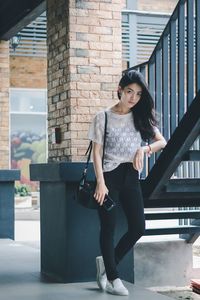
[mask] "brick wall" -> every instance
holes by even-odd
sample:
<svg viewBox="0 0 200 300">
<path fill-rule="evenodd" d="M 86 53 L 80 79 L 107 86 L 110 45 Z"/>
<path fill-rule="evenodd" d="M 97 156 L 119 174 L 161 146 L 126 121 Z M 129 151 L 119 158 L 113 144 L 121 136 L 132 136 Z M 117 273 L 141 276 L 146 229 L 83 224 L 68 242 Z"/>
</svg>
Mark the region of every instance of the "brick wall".
<svg viewBox="0 0 200 300">
<path fill-rule="evenodd" d="M 35 88 L 42 89 L 47 87 L 47 58 L 30 57 L 14 56 L 10 56 L 10 86 L 12 87 L 23 88 Z"/>
<path fill-rule="evenodd" d="M 172 13 L 178 2 L 178 0 L 150 0 L 152 1 L 146 0 L 138 0 L 137 3 L 137 9 L 142 11 L 146 11 L 153 12 L 151 11 L 157 12 L 161 12 Z"/>
<path fill-rule="evenodd" d="M 116 100 L 116 90 L 122 69 L 121 21 L 122 2 L 118 0 L 90 1 L 83 0 L 77 1 L 59 1 L 47 0 L 48 12 L 48 84 L 49 88 L 48 95 L 49 117 L 49 135 L 51 136 L 52 128 L 57 126 L 61 128 L 62 136 L 62 144 L 55 144 L 49 143 L 49 161 L 66 159 L 70 161 L 78 161 L 82 159 L 88 143 L 87 134 L 90 121 L 96 112 L 104 107 L 112 105 Z M 61 11 L 66 13 L 61 15 Z"/>
<path fill-rule="evenodd" d="M 0 41 L 0 139 L 1 143 L 0 150 L 0 169 L 8 169 L 9 167 L 9 46 L 8 42 Z"/>
</svg>

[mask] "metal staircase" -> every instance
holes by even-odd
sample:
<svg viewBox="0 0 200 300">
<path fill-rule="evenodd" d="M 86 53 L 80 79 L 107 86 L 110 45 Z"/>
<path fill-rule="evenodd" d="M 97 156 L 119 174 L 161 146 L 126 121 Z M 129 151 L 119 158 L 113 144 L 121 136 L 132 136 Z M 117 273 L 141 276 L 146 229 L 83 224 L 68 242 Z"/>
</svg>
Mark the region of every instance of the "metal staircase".
<svg viewBox="0 0 200 300">
<path fill-rule="evenodd" d="M 142 64 L 129 68 L 139 70 L 145 77 L 148 82 L 150 89 L 155 101 L 155 106 L 160 118 L 160 129 L 168 142 L 166 148 L 159 154 L 155 154 L 151 159 L 146 158 L 146 168 L 143 172 L 141 182 L 144 198 L 146 220 L 179 220 L 178 225 L 174 227 L 164 227 L 150 228 L 146 230 L 146 235 L 180 234 L 180 238 L 184 238 L 189 242 L 193 242 L 200 234 L 200 152 L 200 36 L 200 0 L 180 0 L 177 5 L 158 42 L 149 60 Z M 147 209 L 154 208 L 153 212 Z M 191 220 L 188 222 L 184 220 Z"/>
</svg>

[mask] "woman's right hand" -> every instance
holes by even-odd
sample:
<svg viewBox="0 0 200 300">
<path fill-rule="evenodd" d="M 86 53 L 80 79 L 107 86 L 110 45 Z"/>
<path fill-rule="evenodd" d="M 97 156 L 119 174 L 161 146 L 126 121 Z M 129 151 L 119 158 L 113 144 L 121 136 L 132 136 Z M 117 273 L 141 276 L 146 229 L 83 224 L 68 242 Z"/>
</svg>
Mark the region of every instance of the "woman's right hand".
<svg viewBox="0 0 200 300">
<path fill-rule="evenodd" d="M 94 197 L 101 207 L 103 205 L 104 199 L 106 194 L 108 194 L 108 190 L 104 182 L 99 182 L 101 183 L 97 183 L 94 195 Z"/>
</svg>

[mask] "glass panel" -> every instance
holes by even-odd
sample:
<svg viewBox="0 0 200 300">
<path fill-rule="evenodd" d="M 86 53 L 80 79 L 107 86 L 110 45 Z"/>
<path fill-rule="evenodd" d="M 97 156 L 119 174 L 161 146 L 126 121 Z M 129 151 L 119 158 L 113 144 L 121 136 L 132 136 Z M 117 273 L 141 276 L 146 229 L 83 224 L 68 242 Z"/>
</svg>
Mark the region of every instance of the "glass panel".
<svg viewBox="0 0 200 300">
<path fill-rule="evenodd" d="M 34 113 L 35 112 L 46 113 L 47 109 L 47 105 L 46 98 L 47 98 L 46 93 L 47 95 L 46 90 L 31 90 L 23 89 L 25 90 L 17 89 L 11 89 L 10 98 L 10 109 L 11 113 L 14 112 L 21 112 L 19 113 L 26 112 L 30 112 Z"/>
<path fill-rule="evenodd" d="M 10 118 L 11 164 L 11 168 L 15 169 L 16 168 L 21 170 L 21 180 L 19 184 L 27 185 L 30 191 L 36 191 L 38 188 L 38 183 L 30 181 L 29 172 L 29 167 L 30 163 L 45 163 L 47 159 L 47 125 L 46 90 L 35 90 L 11 89 L 10 94 L 10 105 L 11 109 Z"/>
</svg>

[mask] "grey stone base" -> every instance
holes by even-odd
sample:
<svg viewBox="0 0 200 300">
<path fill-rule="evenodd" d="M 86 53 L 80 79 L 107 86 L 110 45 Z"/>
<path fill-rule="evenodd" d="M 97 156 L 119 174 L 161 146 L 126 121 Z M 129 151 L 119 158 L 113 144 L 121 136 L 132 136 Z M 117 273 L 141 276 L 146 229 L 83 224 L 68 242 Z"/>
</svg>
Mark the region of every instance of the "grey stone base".
<svg viewBox="0 0 200 300">
<path fill-rule="evenodd" d="M 196 277 L 196 276 L 200 277 L 200 269 L 193 269 L 193 253 L 192 244 L 188 244 L 183 240 L 173 240 L 171 241 L 138 243 L 135 247 L 134 255 L 135 277 L 135 283 L 144 286 L 149 287 L 156 286 L 185 286 L 190 285 L 190 279 Z"/>
</svg>

